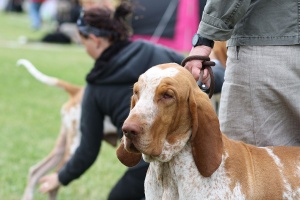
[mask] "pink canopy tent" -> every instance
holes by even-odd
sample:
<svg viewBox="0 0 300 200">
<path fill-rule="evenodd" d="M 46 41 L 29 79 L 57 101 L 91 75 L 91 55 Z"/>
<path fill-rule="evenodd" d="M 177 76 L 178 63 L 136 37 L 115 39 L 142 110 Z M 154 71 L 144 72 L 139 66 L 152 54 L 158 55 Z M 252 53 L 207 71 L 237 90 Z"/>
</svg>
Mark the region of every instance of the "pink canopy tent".
<svg viewBox="0 0 300 200">
<path fill-rule="evenodd" d="M 132 40 L 143 39 L 159 44 L 166 46 L 181 52 L 189 52 L 192 46 L 191 43 L 192 36 L 196 33 L 201 16 L 202 10 L 206 2 L 207 1 L 201 1 L 201 6 L 199 0 L 163 0 L 165 1 L 157 0 L 140 0 L 139 2 L 141 9 L 137 9 L 134 14 L 132 22 L 134 33 Z"/>
</svg>

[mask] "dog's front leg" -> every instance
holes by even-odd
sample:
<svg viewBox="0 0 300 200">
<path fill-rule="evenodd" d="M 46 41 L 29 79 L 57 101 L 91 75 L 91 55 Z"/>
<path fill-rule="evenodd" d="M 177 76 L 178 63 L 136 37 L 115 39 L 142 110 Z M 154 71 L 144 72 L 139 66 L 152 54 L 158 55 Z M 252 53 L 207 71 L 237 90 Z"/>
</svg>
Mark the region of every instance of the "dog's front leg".
<svg viewBox="0 0 300 200">
<path fill-rule="evenodd" d="M 40 178 L 50 171 L 57 167 L 58 163 L 60 163 L 63 157 L 65 152 L 66 140 L 66 133 L 63 127 L 61 130 L 59 136 L 53 149 L 48 156 L 38 163 L 30 168 L 27 181 L 27 185 L 23 194 L 22 200 L 33 200 L 34 192 L 34 190 Z M 56 199 L 56 197 L 57 191 L 52 194 L 53 198 L 49 197 L 51 199 Z"/>
</svg>

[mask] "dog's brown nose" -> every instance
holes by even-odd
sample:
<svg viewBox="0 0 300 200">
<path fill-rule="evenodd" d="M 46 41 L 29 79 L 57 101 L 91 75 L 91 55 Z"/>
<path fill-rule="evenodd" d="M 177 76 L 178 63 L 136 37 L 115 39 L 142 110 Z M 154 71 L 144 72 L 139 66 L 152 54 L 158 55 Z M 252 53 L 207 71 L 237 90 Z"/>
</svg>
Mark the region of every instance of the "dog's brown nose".
<svg viewBox="0 0 300 200">
<path fill-rule="evenodd" d="M 139 134 L 140 134 L 141 130 L 140 126 L 139 126 L 135 124 L 124 124 L 122 128 L 123 134 L 130 139 L 131 139 Z"/>
</svg>

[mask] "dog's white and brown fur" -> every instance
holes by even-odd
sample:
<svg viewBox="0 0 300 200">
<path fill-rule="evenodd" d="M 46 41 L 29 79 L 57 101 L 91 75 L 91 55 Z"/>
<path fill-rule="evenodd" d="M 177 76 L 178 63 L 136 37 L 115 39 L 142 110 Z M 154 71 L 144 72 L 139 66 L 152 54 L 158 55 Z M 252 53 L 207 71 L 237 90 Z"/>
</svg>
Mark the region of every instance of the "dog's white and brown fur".
<svg viewBox="0 0 300 200">
<path fill-rule="evenodd" d="M 117 151 L 117 155 L 120 161 L 127 166 L 134 166 L 142 158 L 150 164 L 145 181 L 145 194 L 147 200 L 170 199 L 192 200 L 207 199 L 249 199 L 253 200 L 300 199 L 300 147 L 257 147 L 229 139 L 221 133 L 217 116 L 207 95 L 200 91 L 193 77 L 185 68 L 173 63 L 154 66 L 140 76 L 139 80 L 134 86 L 130 113 L 123 125 L 124 136 Z"/>
<path fill-rule="evenodd" d="M 39 180 L 44 175 L 52 170 L 58 171 L 70 157 L 75 151 L 79 144 L 81 135 L 80 128 L 81 104 L 82 98 L 84 91 L 84 87 L 74 85 L 67 82 L 54 77 L 47 76 L 36 69 L 32 63 L 25 59 L 21 59 L 17 61 L 17 65 L 25 67 L 31 75 L 32 75 L 38 80 L 48 85 L 53 86 L 59 87 L 65 90 L 69 95 L 69 100 L 65 102 L 61 109 L 61 125 L 60 132 L 57 139 L 56 143 L 49 155 L 35 165 L 30 168 L 28 176 L 27 184 L 23 195 L 22 200 L 32 200 L 34 197 L 34 191 Z M 116 128 L 111 124 L 110 119 L 106 116 L 104 124 L 104 140 L 115 147 L 117 144 L 118 136 L 117 138 Z M 55 200 L 57 196 L 58 189 L 49 193 L 49 199 Z"/>
</svg>

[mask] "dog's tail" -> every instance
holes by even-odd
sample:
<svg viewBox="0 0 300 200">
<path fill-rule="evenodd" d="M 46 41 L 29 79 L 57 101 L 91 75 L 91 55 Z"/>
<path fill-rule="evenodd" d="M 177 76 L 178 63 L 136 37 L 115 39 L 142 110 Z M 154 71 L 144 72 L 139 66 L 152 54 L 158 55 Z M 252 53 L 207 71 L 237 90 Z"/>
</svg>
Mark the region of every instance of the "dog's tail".
<svg viewBox="0 0 300 200">
<path fill-rule="evenodd" d="M 59 87 L 65 90 L 68 94 L 72 96 L 76 95 L 81 88 L 80 86 L 77 86 L 67 82 L 59 79 L 55 77 L 48 76 L 44 74 L 38 70 L 36 68 L 31 62 L 25 59 L 19 59 L 17 62 L 17 66 L 23 66 L 27 69 L 29 73 L 39 81 L 43 83 L 48 85 L 53 86 Z"/>
</svg>

